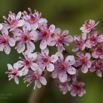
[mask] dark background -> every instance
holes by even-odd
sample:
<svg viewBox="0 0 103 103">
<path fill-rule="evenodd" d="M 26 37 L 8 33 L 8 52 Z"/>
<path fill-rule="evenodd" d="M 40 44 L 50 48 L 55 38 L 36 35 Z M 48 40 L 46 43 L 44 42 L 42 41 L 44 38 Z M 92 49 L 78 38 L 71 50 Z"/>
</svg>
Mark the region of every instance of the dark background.
<svg viewBox="0 0 103 103">
<path fill-rule="evenodd" d="M 72 36 L 81 34 L 81 32 L 79 29 L 85 21 L 91 19 L 96 21 L 96 22 L 100 21 L 99 25 L 97 26 L 98 28 L 99 34 L 102 34 L 103 32 L 103 0 L 56 0 L 0 0 L 0 21 L 1 23 L 4 21 L 2 17 L 3 16 L 4 16 L 8 17 L 9 11 L 11 11 L 17 14 L 20 11 L 28 10 L 28 6 L 29 7 L 33 10 L 32 11 L 35 9 L 40 12 L 42 12 L 42 17 L 47 19 L 48 21 L 48 25 L 53 24 L 57 27 L 55 28 L 61 28 L 62 31 L 67 30 L 69 30 L 69 35 L 73 35 Z M 72 97 L 69 92 L 65 95 L 64 96 L 55 85 L 54 81 L 52 82 L 46 97 L 43 98 L 45 98 L 45 102 L 43 103 L 102 103 L 103 101 L 103 89 L 102 91 L 103 85 L 103 78 L 97 77 L 96 74 L 93 74 L 89 72 L 86 74 L 81 73 L 81 71 L 78 73 L 80 73 L 78 78 L 85 82 L 86 86 L 86 91 L 87 93 L 81 97 Z M 4 52 L 0 52 L 0 97 L 3 95 L 8 98 L 0 98 L 0 99 L 0 103 L 27 103 L 30 96 L 31 92 L 33 89 L 33 82 L 27 89 L 26 85 L 28 85 L 23 83 L 23 78 L 19 78 L 20 82 L 20 84 L 19 85 L 15 84 L 14 80 L 8 81 L 8 77 L 5 73 L 6 70 L 7 72 L 7 63 L 13 64 L 19 60 L 18 57 L 20 56 L 14 48 L 12 48 L 10 55 L 6 55 Z M 71 49 L 73 45 L 68 46 L 70 47 L 66 47 L 66 49 L 71 50 Z M 37 50 L 38 52 L 38 47 Z"/>
</svg>

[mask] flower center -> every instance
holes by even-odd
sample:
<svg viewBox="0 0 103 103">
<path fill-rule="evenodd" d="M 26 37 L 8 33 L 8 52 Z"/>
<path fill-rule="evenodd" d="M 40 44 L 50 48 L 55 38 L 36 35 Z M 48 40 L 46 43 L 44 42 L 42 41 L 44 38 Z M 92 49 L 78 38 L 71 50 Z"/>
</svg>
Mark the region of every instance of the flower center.
<svg viewBox="0 0 103 103">
<path fill-rule="evenodd" d="M 83 57 L 81 60 L 80 60 L 83 65 L 87 64 L 87 59 Z"/>
<path fill-rule="evenodd" d="M 22 38 L 24 42 L 25 40 L 25 42 L 29 39 L 29 35 L 27 34 L 23 34 Z"/>
<path fill-rule="evenodd" d="M 12 20 L 10 16 L 9 18 L 9 22 L 11 26 L 12 29 L 17 23 L 16 20 Z"/>
<path fill-rule="evenodd" d="M 42 31 L 42 38 L 47 38 L 49 35 L 48 31 L 44 31 L 43 33 Z"/>
<path fill-rule="evenodd" d="M 44 64 L 48 64 L 49 62 L 49 58 L 42 58 Z"/>
<path fill-rule="evenodd" d="M 15 68 L 9 75 L 13 75 L 16 76 L 17 74 L 17 72 Z"/>
<path fill-rule="evenodd" d="M 58 36 L 57 39 L 58 42 L 61 43 L 63 42 L 64 38 L 62 36 Z"/>
<path fill-rule="evenodd" d="M 96 41 L 96 39 L 93 35 L 90 39 L 91 44 L 92 43 L 95 43 Z"/>
<path fill-rule="evenodd" d="M 35 18 L 31 13 L 30 15 L 30 21 L 31 23 L 35 23 Z"/>
<path fill-rule="evenodd" d="M 32 82 L 33 81 L 37 79 L 38 79 L 38 75 L 36 74 L 34 74 L 31 79 L 30 81 Z"/>
<path fill-rule="evenodd" d="M 59 69 L 63 71 L 66 70 L 66 65 L 63 63 L 59 65 Z"/>
<path fill-rule="evenodd" d="M 7 37 L 3 37 L 1 40 L 0 44 L 2 43 L 6 44 L 4 43 L 7 43 L 8 39 L 7 41 Z"/>
<path fill-rule="evenodd" d="M 98 47 L 97 49 L 96 47 L 96 53 L 98 54 L 102 54 L 102 47 Z"/>
<path fill-rule="evenodd" d="M 30 66 L 31 63 L 30 60 L 24 60 L 24 62 L 26 66 Z"/>
<path fill-rule="evenodd" d="M 98 70 L 102 70 L 102 64 L 99 60 L 97 63 L 96 61 L 95 68 Z"/>
</svg>

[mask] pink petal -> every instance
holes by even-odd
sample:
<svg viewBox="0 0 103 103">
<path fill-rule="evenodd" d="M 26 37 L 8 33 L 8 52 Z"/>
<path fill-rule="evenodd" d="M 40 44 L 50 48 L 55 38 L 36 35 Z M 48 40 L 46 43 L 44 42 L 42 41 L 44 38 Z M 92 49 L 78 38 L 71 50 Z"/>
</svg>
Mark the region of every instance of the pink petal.
<svg viewBox="0 0 103 103">
<path fill-rule="evenodd" d="M 67 79 L 67 74 L 63 73 L 65 74 L 59 74 L 59 79 L 61 82 L 65 82 Z"/>
<path fill-rule="evenodd" d="M 87 33 L 86 35 L 86 33 L 82 33 L 82 39 L 85 40 L 86 40 Z"/>
<path fill-rule="evenodd" d="M 27 44 L 27 48 L 30 52 L 34 52 L 32 51 L 35 50 L 35 46 L 33 42 L 29 41 Z"/>
<path fill-rule="evenodd" d="M 40 44 L 40 49 L 45 49 L 47 47 L 47 43 L 46 40 L 42 40 Z"/>
<path fill-rule="evenodd" d="M 5 27 L 1 30 L 2 34 L 8 35 L 8 31 L 7 28 L 6 29 Z"/>
<path fill-rule="evenodd" d="M 0 44 L 0 51 L 3 51 L 4 48 L 4 44 Z"/>
<path fill-rule="evenodd" d="M 76 55 L 81 58 L 82 57 L 84 57 L 84 54 L 81 52 L 77 52 Z"/>
<path fill-rule="evenodd" d="M 24 20 L 19 20 L 17 26 L 21 26 L 20 27 L 24 25 L 25 21 L 24 23 Z"/>
<path fill-rule="evenodd" d="M 4 49 L 5 53 L 8 54 L 10 53 L 11 49 L 9 46 L 10 45 L 6 45 Z"/>
<path fill-rule="evenodd" d="M 72 75 L 76 74 L 76 69 L 73 67 L 69 67 L 68 69 L 67 67 L 67 72 Z"/>
<path fill-rule="evenodd" d="M 86 46 L 86 47 L 91 48 L 92 46 L 89 39 L 88 41 L 87 39 Z"/>
<path fill-rule="evenodd" d="M 48 55 L 49 55 L 49 50 L 50 49 L 46 48 L 41 51 L 41 52 L 43 56 Z"/>
<path fill-rule="evenodd" d="M 68 61 L 68 65 L 73 65 L 75 63 L 75 59 L 73 55 L 70 55 L 66 57 L 65 62 L 67 63 Z"/>
<path fill-rule="evenodd" d="M 50 73 L 51 72 L 54 70 L 54 65 L 50 63 L 47 67 L 47 69 Z"/>
<path fill-rule="evenodd" d="M 56 42 L 55 43 L 55 39 L 51 38 L 48 38 L 47 40 L 47 44 L 50 46 L 54 46 Z"/>
<path fill-rule="evenodd" d="M 48 84 L 47 83 L 46 79 L 44 77 L 40 77 L 40 82 L 44 85 Z"/>
<path fill-rule="evenodd" d="M 74 52 L 78 51 L 79 49 L 79 47 L 78 46 L 74 46 L 72 50 Z"/>
<path fill-rule="evenodd" d="M 73 41 L 73 37 L 69 35 L 70 36 L 64 37 L 64 41 L 68 43 L 71 43 Z"/>
<path fill-rule="evenodd" d="M 20 44 L 22 45 L 17 46 L 17 52 L 20 53 L 24 51 L 25 49 L 25 44 Z"/>
<path fill-rule="evenodd" d="M 95 50 L 92 54 L 92 55 L 94 58 L 98 58 L 98 56 Z"/>
<path fill-rule="evenodd" d="M 91 61 L 88 61 L 87 63 L 87 67 L 90 68 L 91 66 Z"/>
<path fill-rule="evenodd" d="M 55 24 L 54 26 L 53 24 L 49 26 L 49 29 L 51 33 L 53 33 L 55 29 Z"/>
<path fill-rule="evenodd" d="M 16 84 L 19 84 L 19 80 L 15 75 L 14 80 Z"/>
<path fill-rule="evenodd" d="M 27 74 L 28 72 L 28 68 L 24 67 L 25 68 L 22 68 L 21 72 L 22 70 L 22 74 L 23 76 Z"/>
<path fill-rule="evenodd" d="M 19 12 L 18 13 L 16 17 L 16 19 L 20 19 L 21 15 L 21 11 Z"/>
<path fill-rule="evenodd" d="M 80 60 L 76 60 L 74 66 L 77 67 L 81 65 L 81 64 Z"/>
<path fill-rule="evenodd" d="M 58 57 L 59 58 L 62 60 L 64 60 L 64 57 L 62 53 L 61 52 L 57 52 L 56 54 Z"/>
<path fill-rule="evenodd" d="M 28 34 L 32 37 L 29 39 L 33 40 L 37 40 L 38 38 L 38 33 L 36 31 L 32 31 Z"/>
<path fill-rule="evenodd" d="M 31 24 L 31 30 L 36 30 L 38 28 L 38 24 L 36 22 L 35 24 Z"/>
<path fill-rule="evenodd" d="M 26 32 L 27 32 L 28 29 L 30 31 L 31 30 L 31 26 L 28 22 L 24 22 L 26 23 L 23 25 L 23 31 Z"/>
<path fill-rule="evenodd" d="M 31 69 L 34 71 L 36 71 L 39 67 L 36 63 L 32 63 L 31 65 Z"/>
<path fill-rule="evenodd" d="M 35 80 L 35 85 L 39 88 L 41 88 L 41 84 L 40 84 L 39 80 Z"/>
<path fill-rule="evenodd" d="M 62 29 L 59 28 L 55 29 L 54 34 L 56 35 L 60 35 L 61 34 L 61 30 Z"/>
<path fill-rule="evenodd" d="M 14 45 L 15 47 L 15 40 L 13 38 L 9 38 L 9 45 L 13 47 Z"/>
<path fill-rule="evenodd" d="M 58 45 L 58 52 L 62 52 L 64 47 L 62 46 L 64 45 Z"/>
<path fill-rule="evenodd" d="M 96 71 L 97 76 L 102 77 L 102 72 L 99 70 Z"/>
<path fill-rule="evenodd" d="M 13 68 L 11 64 L 7 64 L 8 70 L 12 70 Z"/>
<path fill-rule="evenodd" d="M 101 36 L 98 36 L 98 42 L 103 42 L 103 35 L 99 35 Z"/>
<path fill-rule="evenodd" d="M 73 90 L 69 93 L 74 97 L 76 96 L 76 91 Z"/>
<path fill-rule="evenodd" d="M 51 62 L 55 63 L 58 59 L 57 55 L 51 55 L 51 59 L 50 57 Z"/>
<path fill-rule="evenodd" d="M 85 56 L 88 60 L 92 57 L 91 56 L 90 53 L 86 53 Z"/>
<path fill-rule="evenodd" d="M 67 30 L 65 30 L 61 33 L 65 36 L 70 32 Z"/>
<path fill-rule="evenodd" d="M 43 18 L 40 18 L 38 22 L 39 23 L 45 22 L 46 24 L 48 22 L 47 19 Z"/>
<path fill-rule="evenodd" d="M 86 66 L 84 67 L 82 66 L 81 70 L 83 73 L 87 73 L 88 72 L 88 68 Z"/>
</svg>

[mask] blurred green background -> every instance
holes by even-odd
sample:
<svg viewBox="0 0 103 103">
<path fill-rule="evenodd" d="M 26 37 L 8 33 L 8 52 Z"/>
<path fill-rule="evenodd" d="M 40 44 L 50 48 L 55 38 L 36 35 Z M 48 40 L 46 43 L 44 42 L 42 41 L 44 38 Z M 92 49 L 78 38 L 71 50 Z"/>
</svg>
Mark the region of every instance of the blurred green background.
<svg viewBox="0 0 103 103">
<path fill-rule="evenodd" d="M 40 12 L 42 12 L 42 17 L 47 18 L 49 26 L 50 24 L 54 24 L 56 27 L 57 28 L 61 28 L 62 32 L 64 30 L 69 30 L 69 34 L 73 36 L 74 35 L 80 35 L 81 33 L 81 31 L 79 29 L 85 21 L 91 19 L 96 21 L 96 22 L 100 21 L 99 25 L 97 26 L 98 28 L 99 34 L 102 34 L 103 32 L 103 0 L 56 0 L 0 0 L 0 22 L 4 22 L 2 17 L 4 14 L 7 18 L 8 16 L 9 11 L 11 11 L 17 14 L 19 11 L 23 11 L 26 10 L 26 12 L 28 7 L 29 7 L 33 10 L 32 11 L 35 9 Z M 56 87 L 54 82 L 52 82 L 46 97 L 43 97 L 47 99 L 45 99 L 44 103 L 90 103 L 103 103 L 103 89 L 102 91 L 103 85 L 103 78 L 100 78 L 95 75 L 97 74 L 93 74 L 89 72 L 86 74 L 84 74 L 80 72 L 80 74 L 78 78 L 85 82 L 86 87 L 86 91 L 87 93 L 81 97 L 72 97 L 69 92 L 65 95 L 62 94 L 57 87 Z M 20 56 L 16 51 L 13 47 L 10 55 L 6 55 L 4 52 L 0 52 L 0 96 L 1 98 L 1 95 L 7 95 L 8 98 L 2 99 L 0 98 L 0 103 L 27 103 L 33 88 L 33 82 L 27 89 L 26 84 L 23 83 L 23 78 L 20 78 L 20 83 L 19 85 L 15 84 L 14 80 L 8 81 L 8 77 L 5 73 L 6 70 L 7 72 L 7 63 L 13 64 L 14 63 L 19 60 L 18 57 Z M 69 50 L 71 50 L 72 46 L 71 44 L 69 47 L 65 47 Z"/>
</svg>

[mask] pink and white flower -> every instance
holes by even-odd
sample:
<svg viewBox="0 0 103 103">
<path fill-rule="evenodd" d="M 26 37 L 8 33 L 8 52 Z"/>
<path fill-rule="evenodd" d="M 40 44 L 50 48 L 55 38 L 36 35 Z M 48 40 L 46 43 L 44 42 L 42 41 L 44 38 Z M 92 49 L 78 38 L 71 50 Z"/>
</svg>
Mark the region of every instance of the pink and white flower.
<svg viewBox="0 0 103 103">
<path fill-rule="evenodd" d="M 103 60 L 101 59 L 97 60 L 93 60 L 92 63 L 90 70 L 91 72 L 95 72 L 96 71 L 97 76 L 102 77 L 103 65 Z"/>
<path fill-rule="evenodd" d="M 13 68 L 11 64 L 7 64 L 8 68 L 9 71 L 10 69 L 10 72 L 6 72 L 7 75 L 8 73 L 9 80 L 14 79 L 15 83 L 18 84 L 19 84 L 19 79 L 17 78 L 22 76 L 22 72 L 18 69 L 20 69 L 20 65 L 18 63 L 14 63 Z"/>
<path fill-rule="evenodd" d="M 83 24 L 83 27 L 80 27 L 80 30 L 85 33 L 89 33 L 91 30 L 95 29 L 95 26 L 98 25 L 99 22 L 98 21 L 95 25 L 95 21 L 90 19 L 88 23 L 88 20 L 85 21 L 85 24 Z"/>
<path fill-rule="evenodd" d="M 45 48 L 47 49 L 42 50 L 42 54 L 38 53 L 36 54 L 38 54 L 37 59 L 37 63 L 42 70 L 43 72 L 45 68 L 50 72 L 52 72 L 54 69 L 54 64 L 58 59 L 59 58 L 55 55 L 53 55 L 49 56 L 49 49 Z"/>
<path fill-rule="evenodd" d="M 99 46 L 92 49 L 93 53 L 92 51 L 92 55 L 94 58 L 98 58 L 103 59 L 103 46 L 102 42 Z"/>
<path fill-rule="evenodd" d="M 15 46 L 15 40 L 13 38 L 10 38 L 10 36 L 9 36 L 9 32 L 8 32 L 7 28 L 4 27 L 2 28 L 1 33 L 2 33 L 2 35 L 0 34 L 0 51 L 3 51 L 4 50 L 6 54 L 9 54 L 11 50 L 10 46 L 12 47 Z M 9 46 L 9 45 L 11 45 Z"/>
<path fill-rule="evenodd" d="M 69 90 L 70 92 L 70 86 L 69 88 L 68 82 L 63 82 L 65 83 L 60 82 L 55 85 L 59 88 L 61 89 L 59 90 L 63 92 L 63 94 L 66 94 Z"/>
<path fill-rule="evenodd" d="M 65 45 L 63 44 L 70 45 L 67 43 L 71 43 L 73 41 L 73 37 L 69 35 L 66 35 L 70 32 L 68 30 L 64 30 L 61 34 L 61 31 L 58 27 L 54 32 L 54 39 L 56 40 L 53 41 L 58 48 L 58 51 L 61 52 L 64 50 L 65 50 L 63 45 Z"/>
<path fill-rule="evenodd" d="M 76 69 L 72 66 L 75 62 L 75 59 L 73 55 L 70 55 L 65 58 L 65 61 L 64 58 L 61 52 L 57 52 L 56 55 L 58 56 L 58 60 L 55 64 L 55 68 L 52 76 L 54 77 L 52 78 L 59 78 L 60 82 L 66 82 L 67 80 L 67 75 L 69 74 L 74 75 L 76 73 Z"/>
<path fill-rule="evenodd" d="M 35 61 L 37 57 L 37 53 L 34 53 L 27 52 L 23 53 L 23 54 L 25 58 L 26 59 L 22 59 L 21 57 L 19 58 L 23 61 L 18 61 L 18 64 L 22 65 L 20 66 L 23 67 L 21 71 L 22 71 L 23 76 L 27 74 L 29 70 L 30 69 L 34 71 L 35 71 L 40 67 L 36 64 L 38 63 L 33 62 Z"/>
<path fill-rule="evenodd" d="M 86 47 L 91 48 L 92 48 L 92 47 L 97 45 L 97 43 L 99 43 L 103 41 L 103 35 L 98 35 L 98 32 L 96 30 L 95 32 L 91 32 L 91 34 L 89 36 L 87 41 L 86 42 Z"/>
<path fill-rule="evenodd" d="M 86 46 L 85 43 L 87 33 L 86 35 L 86 33 L 82 33 L 82 35 L 80 36 L 76 35 L 75 37 L 74 35 L 74 41 L 72 42 L 76 44 L 77 45 L 73 47 L 72 51 L 75 52 L 79 50 L 80 48 L 80 50 L 84 50 Z"/>
<path fill-rule="evenodd" d="M 91 60 L 90 62 L 91 55 L 88 53 L 85 54 L 85 56 L 82 52 L 78 52 L 75 54 L 79 57 L 75 59 L 77 60 L 76 61 L 74 65 L 76 67 L 82 66 L 81 69 L 81 70 L 83 73 L 87 73 L 88 72 L 88 68 L 92 67 L 91 66 Z"/>
<path fill-rule="evenodd" d="M 24 20 L 21 19 L 21 11 L 20 12 L 19 11 L 17 15 L 11 12 L 10 12 L 9 17 L 7 18 L 5 16 L 3 17 L 6 21 L 5 21 L 5 24 L 6 24 L 7 28 L 9 29 L 10 28 L 10 31 L 13 31 L 14 29 L 18 27 L 22 27 L 24 25 L 25 22 L 24 22 Z M 20 19 L 21 19 L 21 20 Z"/>
<path fill-rule="evenodd" d="M 56 45 L 54 44 L 56 43 L 52 40 L 55 40 L 50 36 L 54 33 L 55 27 L 53 24 L 48 27 L 50 28 L 48 28 L 46 23 L 44 22 L 40 24 L 39 25 L 40 32 L 39 33 L 38 40 L 41 40 L 40 45 L 40 49 L 42 49 L 42 50 L 48 47 L 47 46 L 47 45 L 52 46 Z"/>
<path fill-rule="evenodd" d="M 31 25 L 31 29 L 34 30 L 38 28 L 39 24 L 44 22 L 47 23 L 47 19 L 43 18 L 39 18 L 41 17 L 41 13 L 40 13 L 37 11 L 35 9 L 33 14 L 30 8 L 27 9 L 31 12 L 30 13 L 28 16 L 27 12 L 24 11 L 24 14 L 23 19 Z"/>
<path fill-rule="evenodd" d="M 16 41 L 20 41 L 19 42 L 16 47 L 18 53 L 20 53 L 24 51 L 25 49 L 25 44 L 27 46 L 27 50 L 31 51 L 29 52 L 33 52 L 34 49 L 35 51 L 35 46 L 33 42 L 31 41 L 36 41 L 38 39 L 38 35 L 37 31 L 33 31 L 35 30 L 31 31 L 31 26 L 27 23 L 23 26 L 23 30 L 17 29 L 14 31 L 13 32 L 14 36 Z"/>
<path fill-rule="evenodd" d="M 75 81 L 71 83 L 73 84 L 70 85 L 70 93 L 72 96 L 76 96 L 77 95 L 80 97 L 84 94 L 86 93 L 85 88 L 85 84 L 83 82 L 79 82 Z"/>
<path fill-rule="evenodd" d="M 42 73 L 42 72 L 40 68 L 39 68 L 35 71 L 33 71 L 29 70 L 28 75 L 25 75 L 27 76 L 23 79 L 26 80 L 23 82 L 28 82 L 30 83 L 26 86 L 28 87 L 33 81 L 35 84 L 34 89 L 34 91 L 36 87 L 41 88 L 41 83 L 44 85 L 48 84 L 47 83 L 46 79 L 42 76 L 41 77 Z"/>
</svg>

